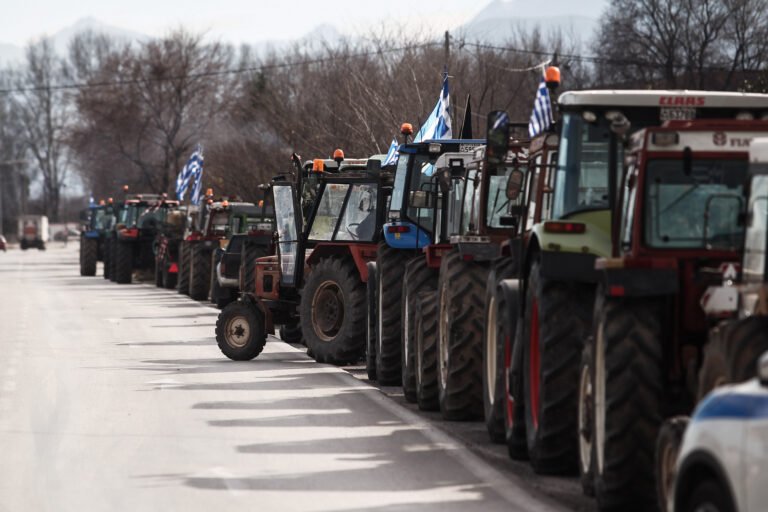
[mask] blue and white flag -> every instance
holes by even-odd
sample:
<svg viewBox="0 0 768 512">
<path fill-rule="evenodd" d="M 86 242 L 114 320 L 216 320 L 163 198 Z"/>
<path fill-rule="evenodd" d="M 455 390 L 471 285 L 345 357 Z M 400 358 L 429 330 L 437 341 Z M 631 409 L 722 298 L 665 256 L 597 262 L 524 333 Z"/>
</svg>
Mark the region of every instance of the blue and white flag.
<svg viewBox="0 0 768 512">
<path fill-rule="evenodd" d="M 197 205 L 200 203 L 203 177 L 204 163 L 202 148 L 198 146 L 199 148 L 199 164 L 196 168 L 194 177 L 195 181 L 192 191 L 191 200 L 192 204 Z"/>
<path fill-rule="evenodd" d="M 202 147 L 198 144 L 186 164 L 182 169 L 177 177 L 176 184 L 176 194 L 179 201 L 182 201 L 192 179 L 196 177 L 198 173 L 202 173 L 203 160 L 202 151 Z"/>
<path fill-rule="evenodd" d="M 389 148 L 386 156 L 384 160 L 381 165 L 383 167 L 396 164 L 399 156 L 398 149 L 399 146 L 396 138 L 393 138 L 392 142 Z"/>
<path fill-rule="evenodd" d="M 444 76 L 441 94 L 434 109 L 413 139 L 414 142 L 419 142 L 424 140 L 441 139 L 447 139 L 452 138 L 452 132 L 450 114 L 450 101 L 447 72 Z"/>
<path fill-rule="evenodd" d="M 550 128 L 553 124 L 551 104 L 549 91 L 546 85 L 546 81 L 544 76 L 542 76 L 537 92 L 531 117 L 529 123 L 529 133 L 530 137 L 534 137 Z"/>
</svg>

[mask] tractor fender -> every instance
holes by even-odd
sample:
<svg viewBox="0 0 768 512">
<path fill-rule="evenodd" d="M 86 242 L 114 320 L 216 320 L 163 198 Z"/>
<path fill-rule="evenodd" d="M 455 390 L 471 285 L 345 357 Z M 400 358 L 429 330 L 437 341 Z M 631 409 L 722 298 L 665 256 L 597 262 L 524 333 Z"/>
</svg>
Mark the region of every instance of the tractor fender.
<svg viewBox="0 0 768 512">
<path fill-rule="evenodd" d="M 320 243 L 315 246 L 310 256 L 307 258 L 306 263 L 310 268 L 317 264 L 320 260 L 330 257 L 342 257 L 346 256 L 351 257 L 358 271 L 359 278 L 363 283 L 367 283 L 368 279 L 368 274 L 367 263 L 376 260 L 377 248 L 377 244 L 367 243 L 346 243 L 342 244 L 334 243 Z"/>
<path fill-rule="evenodd" d="M 586 234 L 566 234 L 545 232 L 543 223 L 539 223 L 532 228 L 530 236 L 529 248 L 526 259 L 526 270 L 531 267 L 534 246 L 540 259 L 542 277 L 552 279 L 591 283 L 596 283 L 599 279 L 599 274 L 595 267 L 595 262 L 598 257 L 610 256 L 610 238 L 606 239 L 602 232 L 597 230 L 593 234 L 588 226 Z"/>
</svg>

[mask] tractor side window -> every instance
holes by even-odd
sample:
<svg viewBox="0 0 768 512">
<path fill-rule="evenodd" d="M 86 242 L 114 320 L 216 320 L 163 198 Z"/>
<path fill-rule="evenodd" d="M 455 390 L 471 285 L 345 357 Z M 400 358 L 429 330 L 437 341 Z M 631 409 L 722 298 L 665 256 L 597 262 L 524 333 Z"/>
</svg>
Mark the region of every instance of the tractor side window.
<svg viewBox="0 0 768 512">
<path fill-rule="evenodd" d="M 336 226 L 338 223 L 345 198 L 350 185 L 348 184 L 336 184 L 332 183 L 326 185 L 319 203 L 315 217 L 314 217 L 309 235 L 309 240 L 328 241 L 332 240 Z"/>
<path fill-rule="evenodd" d="M 468 232 L 470 226 L 473 222 L 473 203 L 475 188 L 475 183 L 477 176 L 477 170 L 470 170 L 467 175 L 467 179 L 464 185 L 464 196 L 462 208 L 462 217 L 460 233 L 464 234 Z"/>
<path fill-rule="evenodd" d="M 234 216 L 232 220 L 232 232 L 235 233 L 241 233 L 242 219 L 240 216 Z"/>
<path fill-rule="evenodd" d="M 377 198 L 377 188 L 375 184 L 357 184 L 352 186 L 344 213 L 335 240 L 354 241 L 372 241 L 375 234 L 376 224 Z"/>
<path fill-rule="evenodd" d="M 552 198 L 554 189 L 553 182 L 554 182 L 555 170 L 557 162 L 557 152 L 555 151 L 549 153 L 547 167 L 545 170 L 546 175 L 545 180 L 545 189 L 542 194 L 541 220 L 543 221 L 547 220 L 551 217 L 552 203 Z"/>
<path fill-rule="evenodd" d="M 449 193 L 449 199 L 447 203 L 448 213 L 448 218 L 449 220 L 445 235 L 449 237 L 459 233 L 462 215 L 462 202 L 461 202 L 465 187 L 465 182 L 464 178 L 459 180 L 454 180 L 453 185 Z"/>
<path fill-rule="evenodd" d="M 766 230 L 768 226 L 768 175 L 757 175 L 752 178 L 750 199 L 748 211 L 749 220 L 746 235 L 743 269 L 743 277 L 746 282 L 762 282 L 764 278 L 766 259 Z"/>
<path fill-rule="evenodd" d="M 541 171 L 542 155 L 540 154 L 535 157 L 534 162 L 533 172 L 530 173 L 529 186 L 529 203 L 527 207 L 527 215 L 526 226 L 531 226 L 535 223 L 536 217 L 536 207 L 538 202 L 537 198 L 538 190 L 538 184 Z"/>
<path fill-rule="evenodd" d="M 620 238 L 623 248 L 628 251 L 631 246 L 632 236 L 632 225 L 634 218 L 634 213 L 636 200 L 637 182 L 637 172 L 634 164 L 629 167 L 625 181 L 623 195 L 621 230 Z"/>
</svg>

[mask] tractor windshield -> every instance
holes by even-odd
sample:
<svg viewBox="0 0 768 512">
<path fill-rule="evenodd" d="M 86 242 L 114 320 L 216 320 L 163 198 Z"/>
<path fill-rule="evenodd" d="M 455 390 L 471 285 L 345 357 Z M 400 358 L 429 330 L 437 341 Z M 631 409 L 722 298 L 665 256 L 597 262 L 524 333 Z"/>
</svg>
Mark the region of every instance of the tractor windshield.
<svg viewBox="0 0 768 512">
<path fill-rule="evenodd" d="M 226 210 L 219 211 L 212 211 L 210 219 L 210 230 L 212 234 L 224 236 L 228 233 L 229 229 L 230 212 Z"/>
<path fill-rule="evenodd" d="M 433 212 L 431 208 L 415 208 L 406 202 L 412 191 L 427 190 L 430 186 L 431 178 L 434 168 L 432 164 L 439 155 L 435 154 L 414 154 L 402 153 L 399 159 L 395 177 L 395 181 L 390 203 L 390 210 L 399 212 L 405 209 L 407 217 L 424 228 L 432 228 Z"/>
<path fill-rule="evenodd" d="M 128 226 L 136 226 L 140 217 L 144 214 L 148 208 L 148 205 L 135 204 L 131 204 L 121 212 L 122 223 Z"/>
<path fill-rule="evenodd" d="M 507 215 L 510 206 L 513 206 L 508 199 L 506 193 L 507 184 L 510 174 L 514 168 L 513 166 L 507 166 L 489 170 L 494 173 L 489 176 L 488 200 L 487 204 L 486 221 L 488 226 L 492 228 L 503 228 L 500 218 Z M 518 169 L 527 174 L 527 166 L 517 166 Z M 520 199 L 514 205 L 521 203 L 524 194 L 520 194 Z"/>
<path fill-rule="evenodd" d="M 316 214 L 313 220 L 309 236 L 309 240 L 328 241 L 332 240 L 336 226 L 340 217 L 345 198 L 350 185 L 344 184 L 330 183 L 324 188 L 322 197 L 320 198 Z"/>
<path fill-rule="evenodd" d="M 595 123 L 588 123 L 582 119 L 581 113 L 568 113 L 564 115 L 556 179 L 553 216 L 557 219 L 582 210 L 609 209 L 609 152 L 610 130 L 607 120 L 601 116 Z M 617 161 L 622 162 L 620 154 Z"/>
<path fill-rule="evenodd" d="M 105 208 L 100 208 L 92 210 L 90 221 L 90 226 L 91 230 L 104 230 L 109 228 L 108 215 Z"/>
<path fill-rule="evenodd" d="M 376 184 L 354 184 L 349 194 L 343 216 L 336 235 L 335 240 L 352 241 L 372 241 L 376 230 L 377 190 Z"/>
<path fill-rule="evenodd" d="M 746 160 L 726 159 L 694 159 L 689 173 L 685 171 L 682 159 L 657 159 L 649 161 L 646 168 L 645 189 L 646 204 L 644 233 L 645 241 L 649 246 L 659 248 L 686 248 L 690 249 L 735 248 L 740 246 L 743 238 L 743 228 L 739 226 L 739 215 L 743 208 L 743 184 L 746 178 L 748 164 Z"/>
</svg>

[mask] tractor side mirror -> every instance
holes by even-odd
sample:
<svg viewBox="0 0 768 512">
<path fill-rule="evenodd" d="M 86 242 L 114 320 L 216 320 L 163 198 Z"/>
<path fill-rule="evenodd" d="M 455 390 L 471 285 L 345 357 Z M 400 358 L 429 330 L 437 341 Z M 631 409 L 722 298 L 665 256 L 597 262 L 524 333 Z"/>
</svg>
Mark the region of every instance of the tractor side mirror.
<svg viewBox="0 0 768 512">
<path fill-rule="evenodd" d="M 427 208 L 433 208 L 434 204 L 434 195 L 430 191 L 422 190 L 412 191 L 410 194 L 410 200 L 409 202 L 412 207 L 420 209 Z"/>
<path fill-rule="evenodd" d="M 768 388 L 768 351 L 759 358 L 757 366 L 757 373 L 758 379 L 761 385 Z"/>
<path fill-rule="evenodd" d="M 514 169 L 511 173 L 508 179 L 507 186 L 506 195 L 509 200 L 514 201 L 518 199 L 523 187 L 524 177 L 524 173 L 518 169 Z"/>
<path fill-rule="evenodd" d="M 510 133 L 510 120 L 508 114 L 503 111 L 492 111 L 488 116 L 488 120 L 486 136 L 487 145 L 486 150 L 486 159 L 492 165 L 499 165 L 504 162 L 508 149 Z"/>
</svg>

